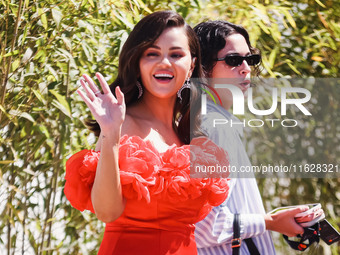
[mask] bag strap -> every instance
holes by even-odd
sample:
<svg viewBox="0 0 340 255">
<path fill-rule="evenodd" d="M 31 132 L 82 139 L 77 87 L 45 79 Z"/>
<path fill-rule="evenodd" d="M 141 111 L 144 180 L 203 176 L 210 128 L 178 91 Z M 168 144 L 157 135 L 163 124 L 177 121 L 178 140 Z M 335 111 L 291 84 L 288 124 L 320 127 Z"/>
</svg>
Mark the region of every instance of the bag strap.
<svg viewBox="0 0 340 255">
<path fill-rule="evenodd" d="M 232 255 L 239 255 L 241 243 L 240 232 L 240 221 L 239 214 L 234 214 L 233 227 L 233 231 L 232 248 Z"/>
<path fill-rule="evenodd" d="M 244 241 L 245 241 L 249 251 L 251 255 L 260 255 L 260 254 L 253 240 L 251 239 L 253 238 L 247 238 L 249 239 L 244 239 Z"/>
<path fill-rule="evenodd" d="M 234 214 L 233 227 L 233 233 L 234 231 L 232 242 L 232 255 L 239 255 L 240 251 L 240 248 L 242 241 L 240 237 L 240 215 L 238 214 Z M 255 244 L 251 238 L 244 239 L 245 242 L 251 255 L 260 255 L 260 254 Z"/>
</svg>

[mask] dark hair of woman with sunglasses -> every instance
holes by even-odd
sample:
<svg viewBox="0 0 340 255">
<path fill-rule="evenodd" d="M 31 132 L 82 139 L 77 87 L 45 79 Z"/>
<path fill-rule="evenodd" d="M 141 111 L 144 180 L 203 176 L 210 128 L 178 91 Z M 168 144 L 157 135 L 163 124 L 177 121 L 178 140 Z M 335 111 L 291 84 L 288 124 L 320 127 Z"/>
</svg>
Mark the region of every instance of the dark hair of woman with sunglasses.
<svg viewBox="0 0 340 255">
<path fill-rule="evenodd" d="M 241 26 L 226 21 L 218 20 L 216 21 L 210 21 L 204 22 L 204 27 L 201 24 L 197 25 L 194 29 L 199 38 L 201 47 L 201 58 L 204 73 L 206 77 L 211 77 L 211 73 L 214 67 L 218 60 L 218 52 L 224 48 L 226 44 L 226 37 L 235 34 L 239 34 L 243 36 L 248 46 L 251 53 L 252 54 L 261 56 L 259 49 L 252 47 L 250 41 L 248 32 Z M 252 74 L 256 76 L 260 74 L 260 61 L 258 64 L 254 66 Z"/>
</svg>

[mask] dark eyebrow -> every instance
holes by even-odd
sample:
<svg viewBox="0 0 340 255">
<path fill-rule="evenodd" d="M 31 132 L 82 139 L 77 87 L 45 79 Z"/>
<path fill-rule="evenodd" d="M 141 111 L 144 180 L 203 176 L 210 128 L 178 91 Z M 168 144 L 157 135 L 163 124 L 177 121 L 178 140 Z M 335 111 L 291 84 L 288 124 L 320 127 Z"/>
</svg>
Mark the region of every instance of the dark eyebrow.
<svg viewBox="0 0 340 255">
<path fill-rule="evenodd" d="M 183 48 L 178 46 L 174 46 L 169 49 L 171 50 L 183 50 Z M 156 45 L 151 45 L 150 48 L 160 49 L 158 50 L 162 49 L 158 46 Z"/>
<path fill-rule="evenodd" d="M 243 56 L 237 52 L 232 52 L 234 53 L 229 53 L 225 56 Z M 253 55 L 251 54 L 253 53 L 249 52 L 244 56 L 246 56 Z"/>
<path fill-rule="evenodd" d="M 178 46 L 173 46 L 175 47 L 171 47 L 170 50 L 183 50 L 183 48 Z"/>
</svg>

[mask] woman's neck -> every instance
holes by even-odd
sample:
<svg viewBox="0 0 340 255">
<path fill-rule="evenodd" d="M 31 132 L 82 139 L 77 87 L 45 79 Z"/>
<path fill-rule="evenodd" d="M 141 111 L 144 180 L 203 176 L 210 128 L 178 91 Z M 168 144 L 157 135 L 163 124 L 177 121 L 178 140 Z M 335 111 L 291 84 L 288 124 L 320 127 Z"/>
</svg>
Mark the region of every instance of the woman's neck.
<svg viewBox="0 0 340 255">
<path fill-rule="evenodd" d="M 140 117 L 144 116 L 145 119 L 150 120 L 155 120 L 159 121 L 163 123 L 163 125 L 167 126 L 170 128 L 172 128 L 173 113 L 174 109 L 174 105 L 176 98 L 166 98 L 162 99 L 149 96 L 145 95 L 137 106 L 140 113 L 141 113 Z"/>
<path fill-rule="evenodd" d="M 157 141 L 162 144 L 167 144 L 167 146 L 174 144 L 179 146 L 183 144 L 182 143 L 175 132 L 172 125 L 174 102 L 175 98 L 169 100 L 167 99 L 163 99 L 153 100 L 147 97 L 143 98 L 139 102 L 127 108 L 127 113 L 128 119 L 134 120 L 129 122 L 128 126 L 123 126 L 123 132 L 132 135 L 136 134 L 144 139 L 155 141 Z"/>
</svg>

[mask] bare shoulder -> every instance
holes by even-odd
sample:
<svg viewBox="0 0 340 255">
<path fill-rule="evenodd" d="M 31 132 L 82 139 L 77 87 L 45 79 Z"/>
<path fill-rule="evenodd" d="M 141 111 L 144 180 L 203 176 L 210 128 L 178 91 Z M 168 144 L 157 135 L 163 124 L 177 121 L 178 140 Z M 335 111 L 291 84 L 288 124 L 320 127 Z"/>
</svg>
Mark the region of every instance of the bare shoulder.
<svg viewBox="0 0 340 255">
<path fill-rule="evenodd" d="M 141 136 L 141 132 L 142 128 L 140 127 L 136 118 L 132 115 L 128 113 L 127 113 L 125 117 L 125 119 L 122 126 L 122 135 L 124 135 L 126 134 L 130 136 L 135 135 L 137 135 Z"/>
<path fill-rule="evenodd" d="M 133 117 L 128 114 L 126 114 L 125 119 L 122 125 L 121 136 L 122 134 L 122 136 L 126 134 L 130 136 L 133 135 L 141 135 L 139 134 L 138 133 L 138 126 L 136 122 Z M 98 151 L 100 150 L 102 142 L 102 136 L 100 135 L 97 141 L 95 150 Z"/>
</svg>

